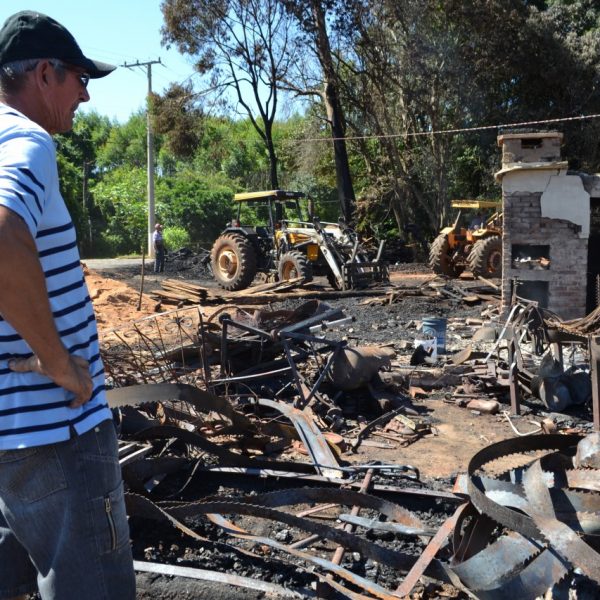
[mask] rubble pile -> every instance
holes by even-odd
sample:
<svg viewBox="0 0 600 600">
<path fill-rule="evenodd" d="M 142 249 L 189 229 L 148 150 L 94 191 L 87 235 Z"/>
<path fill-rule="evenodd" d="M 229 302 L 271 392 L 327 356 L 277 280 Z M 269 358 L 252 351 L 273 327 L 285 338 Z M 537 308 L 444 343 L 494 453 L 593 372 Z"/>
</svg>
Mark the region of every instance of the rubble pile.
<svg viewBox="0 0 600 600">
<path fill-rule="evenodd" d="M 193 582 L 216 597 L 465 598 L 537 598 L 548 591 L 598 594 L 600 578 L 597 536 L 600 520 L 600 439 L 592 430 L 595 417 L 588 348 L 582 339 L 556 338 L 556 319 L 532 303 L 517 303 L 506 320 L 499 315 L 496 289 L 482 282 L 427 281 L 422 285 L 396 285 L 392 284 L 372 295 L 338 293 L 339 300 L 304 289 L 261 288 L 236 297 L 206 296 L 197 303 L 150 316 L 113 331 L 104 338 L 103 351 L 110 386 L 109 401 L 119 425 L 122 463 L 140 588 L 150 597 L 164 597 L 165 588 L 202 597 Z M 479 444 L 465 470 L 448 480 L 431 480 L 407 460 L 446 435 L 444 424 L 433 418 L 432 403 L 465 412 L 465 419 L 478 419 Z M 443 353 L 435 332 L 427 350 L 413 340 L 427 341 L 426 316 L 461 305 L 464 316 L 439 318 L 447 324 Z M 507 427 L 507 439 L 491 441 L 493 423 Z"/>
<path fill-rule="evenodd" d="M 185 273 L 192 277 L 201 278 L 208 275 L 207 266 L 210 255 L 210 251 L 205 249 L 194 250 L 185 247 L 176 250 L 167 252 L 165 258 L 165 271 L 172 274 Z"/>
</svg>

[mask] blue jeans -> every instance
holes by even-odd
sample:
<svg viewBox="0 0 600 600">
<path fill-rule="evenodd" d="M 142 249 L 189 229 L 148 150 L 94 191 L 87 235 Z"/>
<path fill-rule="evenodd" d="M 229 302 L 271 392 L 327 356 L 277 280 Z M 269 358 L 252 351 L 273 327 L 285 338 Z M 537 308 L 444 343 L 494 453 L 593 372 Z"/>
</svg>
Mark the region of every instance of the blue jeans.
<svg viewBox="0 0 600 600">
<path fill-rule="evenodd" d="M 33 592 L 38 588 L 43 600 L 135 600 L 135 580 L 115 430 L 112 421 L 106 421 L 80 436 L 73 431 L 71 439 L 65 442 L 25 449 L 0 451 L 0 599 Z"/>
<path fill-rule="evenodd" d="M 160 272 L 164 272 L 165 252 L 164 246 L 163 245 L 155 247 L 155 255 L 154 272 L 156 273 Z"/>
</svg>

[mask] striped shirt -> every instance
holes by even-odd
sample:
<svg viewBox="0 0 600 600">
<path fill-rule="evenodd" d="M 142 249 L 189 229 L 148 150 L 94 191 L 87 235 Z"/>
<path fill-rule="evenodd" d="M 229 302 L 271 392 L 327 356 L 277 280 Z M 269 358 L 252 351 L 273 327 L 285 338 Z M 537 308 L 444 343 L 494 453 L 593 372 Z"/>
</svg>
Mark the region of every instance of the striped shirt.
<svg viewBox="0 0 600 600">
<path fill-rule="evenodd" d="M 93 309 L 81 268 L 74 226 L 59 190 L 55 145 L 46 131 L 13 108 L 0 104 L 0 204 L 17 213 L 27 225 L 35 242 L 45 279 L 52 313 L 63 344 L 71 354 L 83 357 L 89 361 L 93 385 L 92 399 L 81 407 L 73 409 L 68 406 L 74 394 L 54 384 L 48 377 L 35 373 L 13 373 L 8 367 L 9 359 L 32 356 L 32 349 L 0 314 L 0 450 L 44 445 L 69 439 L 71 424 L 80 435 L 111 416 L 105 397 L 104 371 L 100 356 L 97 330 Z"/>
</svg>

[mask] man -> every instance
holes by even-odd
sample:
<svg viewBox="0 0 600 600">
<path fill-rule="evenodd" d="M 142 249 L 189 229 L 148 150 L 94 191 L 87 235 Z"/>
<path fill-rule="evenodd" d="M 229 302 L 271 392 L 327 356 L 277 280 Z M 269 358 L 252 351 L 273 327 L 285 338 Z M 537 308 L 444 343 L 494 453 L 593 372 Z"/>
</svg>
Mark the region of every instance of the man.
<svg viewBox="0 0 600 600">
<path fill-rule="evenodd" d="M 155 226 L 155 230 L 153 233 L 153 244 L 155 253 L 154 273 L 164 272 L 165 253 L 164 238 L 163 240 L 162 226 L 159 222 Z"/>
<path fill-rule="evenodd" d="M 93 309 L 80 266 L 73 224 L 59 192 L 55 150 L 51 134 L 70 131 L 78 104 L 88 101 L 87 81 L 108 75 L 115 67 L 87 59 L 70 33 L 60 24 L 44 15 L 24 10 L 8 18 L 0 31 L 0 268 L 0 598 L 13 598 L 39 589 L 42 599 L 135 599 L 135 583 L 115 431 L 105 397 L 104 376 Z"/>
<path fill-rule="evenodd" d="M 479 210 L 471 220 L 469 224 L 469 229 L 472 230 L 477 230 L 483 227 L 485 223 L 485 219 L 483 213 Z"/>
</svg>

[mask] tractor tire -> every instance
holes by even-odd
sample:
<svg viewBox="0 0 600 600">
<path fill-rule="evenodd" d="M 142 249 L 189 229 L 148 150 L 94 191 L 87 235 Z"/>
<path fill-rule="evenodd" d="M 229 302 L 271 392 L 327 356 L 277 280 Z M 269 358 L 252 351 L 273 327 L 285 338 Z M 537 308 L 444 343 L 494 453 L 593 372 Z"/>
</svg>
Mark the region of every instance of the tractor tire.
<svg viewBox="0 0 600 600">
<path fill-rule="evenodd" d="M 257 263 L 256 252 L 250 241 L 240 234 L 230 233 L 221 236 L 216 240 L 211 250 L 211 264 L 213 275 L 219 286 L 228 291 L 235 291 L 247 288 L 252 282 L 257 272 Z"/>
<path fill-rule="evenodd" d="M 478 240 L 474 245 L 467 259 L 472 274 L 476 277 L 478 276 L 490 278 L 497 278 L 502 276 L 502 240 L 500 236 L 494 236 Z"/>
<path fill-rule="evenodd" d="M 461 273 L 463 269 L 456 266 L 452 258 L 448 240 L 446 234 L 439 234 L 431 245 L 429 255 L 429 268 L 436 274 L 451 277 L 458 277 Z"/>
<path fill-rule="evenodd" d="M 312 266 L 305 255 L 301 252 L 292 250 L 282 255 L 278 264 L 278 273 L 280 281 L 287 281 L 298 277 L 302 277 L 302 283 L 310 282 L 313 278 Z"/>
</svg>

